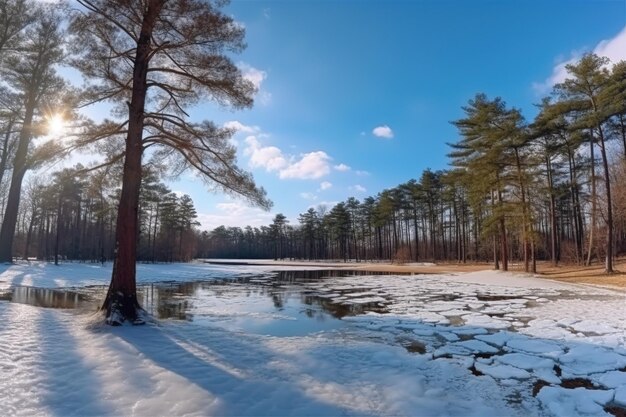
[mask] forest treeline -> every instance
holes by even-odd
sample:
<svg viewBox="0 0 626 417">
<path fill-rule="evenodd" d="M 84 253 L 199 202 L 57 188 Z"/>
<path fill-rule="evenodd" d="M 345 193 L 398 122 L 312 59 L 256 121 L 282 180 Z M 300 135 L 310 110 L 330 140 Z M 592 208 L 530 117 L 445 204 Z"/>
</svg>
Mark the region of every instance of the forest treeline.
<svg viewBox="0 0 626 417">
<path fill-rule="evenodd" d="M 85 167 L 79 164 L 74 167 L 55 172 L 47 179 L 33 177 L 26 184 L 19 213 L 14 244 L 14 256 L 20 259 L 34 258 L 57 262 L 61 260 L 96 262 L 113 259 L 117 202 L 119 198 L 120 184 L 110 172 L 104 171 L 86 172 Z M 196 209 L 190 195 L 174 193 L 154 174 L 149 171 L 144 176 L 140 193 L 138 251 L 137 260 L 141 262 L 184 262 L 192 260 L 196 255 L 199 234 Z"/>
<path fill-rule="evenodd" d="M 626 178 L 626 62 L 611 65 L 608 59 L 590 54 L 567 67 L 568 79 L 555 86 L 550 95 L 543 100 L 533 121 L 527 122 L 519 110 L 508 106 L 501 98 L 491 99 L 479 93 L 463 108 L 464 117 L 453 122 L 459 133 L 459 140 L 450 144 L 450 170 L 425 170 L 420 177 L 361 200 L 351 198 L 332 207 L 311 208 L 298 216 L 298 224 L 291 224 L 279 213 L 271 224 L 258 228 L 220 227 L 201 235 L 198 255 L 202 257 L 269 258 L 420 261 L 493 261 L 496 268 L 508 269 L 509 261 L 522 261 L 526 271 L 535 270 L 537 259 L 583 264 L 601 260 L 609 273 L 613 270 L 613 257 L 626 251 L 626 190 L 622 183 Z"/>
</svg>

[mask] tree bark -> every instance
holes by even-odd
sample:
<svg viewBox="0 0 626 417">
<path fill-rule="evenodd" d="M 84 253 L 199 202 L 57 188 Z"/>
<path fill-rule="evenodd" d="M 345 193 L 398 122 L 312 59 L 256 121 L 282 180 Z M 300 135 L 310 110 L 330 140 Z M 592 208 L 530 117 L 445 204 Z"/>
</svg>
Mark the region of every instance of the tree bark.
<svg viewBox="0 0 626 417">
<path fill-rule="evenodd" d="M 11 117 L 8 122 L 6 129 L 4 141 L 2 147 L 2 151 L 0 158 L 0 184 L 1 184 L 5 173 L 10 149 L 9 144 L 11 140 L 11 135 L 13 127 L 14 121 Z"/>
<path fill-rule="evenodd" d="M 612 204 L 610 180 L 610 174 L 603 131 L 601 126 L 599 126 L 600 147 L 603 165 L 605 185 L 605 190 L 607 201 L 607 215 L 606 222 L 607 228 L 606 247 L 605 270 L 606 273 L 613 273 L 613 221 Z"/>
<path fill-rule="evenodd" d="M 26 162 L 29 144 L 32 136 L 32 123 L 36 105 L 36 99 L 35 94 L 31 91 L 26 104 L 24 121 L 19 138 L 14 161 L 10 188 L 2 224 L 0 231 L 0 262 L 12 262 L 12 256 L 13 242 L 16 226 L 21 195 L 21 187 L 24 176 L 27 169 Z"/>
<path fill-rule="evenodd" d="M 596 186 L 595 171 L 594 141 L 593 136 L 591 133 L 590 142 L 591 173 L 591 201 L 592 205 L 591 212 L 591 223 L 589 237 L 589 242 L 587 258 L 586 262 L 586 266 L 590 266 L 591 262 L 594 238 L 594 234 L 596 227 L 597 198 Z"/>
<path fill-rule="evenodd" d="M 144 111 L 147 92 L 147 75 L 150 57 L 152 32 L 164 0 L 151 0 L 144 15 L 134 63 L 132 96 L 129 108 L 129 119 L 121 196 L 118 211 L 115 242 L 115 258 L 110 286 L 102 309 L 106 311 L 106 323 L 119 326 L 125 319 L 135 323 L 143 323 L 138 315 L 141 309 L 137 299 L 136 286 L 136 261 L 138 226 L 138 208 L 142 171 Z"/>
</svg>

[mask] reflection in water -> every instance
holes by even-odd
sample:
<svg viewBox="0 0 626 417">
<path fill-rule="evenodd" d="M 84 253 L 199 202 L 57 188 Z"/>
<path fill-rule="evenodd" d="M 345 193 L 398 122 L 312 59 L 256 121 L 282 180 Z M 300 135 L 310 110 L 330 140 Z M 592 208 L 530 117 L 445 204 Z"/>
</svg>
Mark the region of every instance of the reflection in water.
<svg viewBox="0 0 626 417">
<path fill-rule="evenodd" d="M 341 304 L 311 293 L 303 284 L 318 282 L 327 277 L 358 275 L 386 275 L 390 273 L 373 273 L 349 270 L 321 270 L 307 271 L 281 271 L 265 276 L 250 276 L 221 280 L 178 283 L 158 283 L 138 287 L 140 304 L 149 312 L 161 319 L 170 319 L 193 320 L 194 299 L 205 298 L 209 294 L 214 297 L 229 299 L 234 303 L 239 299 L 249 299 L 264 297 L 272 303 L 268 307 L 268 313 L 272 308 L 279 312 L 284 311 L 286 302 L 294 303 L 299 309 L 300 313 L 312 318 L 316 316 L 329 316 L 333 318 L 340 318 L 372 311 L 382 313 L 386 312 L 386 308 L 378 303 Z M 346 289 L 345 293 L 356 290 Z"/>
<path fill-rule="evenodd" d="M 145 310 L 157 318 L 196 321 L 228 316 L 216 309 L 218 305 L 241 317 L 236 323 L 239 328 L 277 335 L 307 334 L 311 332 L 335 328 L 342 324 L 335 319 L 371 311 L 385 313 L 386 307 L 378 302 L 368 303 L 343 304 L 320 296 L 308 287 L 312 283 L 323 281 L 327 277 L 334 277 L 354 275 L 384 275 L 388 273 L 375 273 L 351 270 L 299 270 L 278 272 L 209 281 L 187 282 L 162 282 L 138 286 L 138 299 Z M 94 286 L 71 290 L 61 290 L 19 286 L 12 289 L 1 298 L 12 301 L 41 307 L 70 309 L 77 308 L 94 311 L 98 309 L 106 293 L 107 286 Z M 281 320 L 269 320 L 268 317 L 281 317 Z M 353 290 L 346 288 L 345 294 Z"/>
<path fill-rule="evenodd" d="M 63 290 L 57 290 L 45 288 L 27 287 L 18 286 L 13 288 L 10 294 L 9 300 L 13 302 L 41 307 L 67 309 L 74 309 L 78 308 L 91 309 L 97 308 L 97 303 L 90 297 L 84 294 L 76 292 Z"/>
</svg>

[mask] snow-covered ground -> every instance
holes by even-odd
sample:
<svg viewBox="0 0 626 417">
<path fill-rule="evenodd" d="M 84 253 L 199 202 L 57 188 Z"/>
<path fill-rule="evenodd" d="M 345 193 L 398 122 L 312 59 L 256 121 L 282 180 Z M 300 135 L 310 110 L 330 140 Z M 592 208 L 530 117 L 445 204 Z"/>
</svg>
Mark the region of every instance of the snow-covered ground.
<svg viewBox="0 0 626 417">
<path fill-rule="evenodd" d="M 472 274 L 427 276 L 358 276 L 326 279 L 300 285 L 296 290 L 323 302 L 346 307 L 378 305 L 384 312 L 344 316 L 339 325 L 292 336 L 266 334 L 227 324 L 261 317 L 265 320 L 299 322 L 306 328 L 307 315 L 264 314 L 255 303 L 210 289 L 197 294 L 191 312 L 203 320 L 185 321 L 163 320 L 145 326 L 112 328 L 97 324 L 93 315 L 73 310 L 48 309 L 0 300 L 0 402 L 2 415 L 160 415 L 279 416 L 322 415 L 427 416 L 547 416 L 606 415 L 605 407 L 626 406 L 626 294 L 608 289 L 570 285 L 534 278 L 487 271 Z M 20 285 L 47 287 L 78 287 L 107 284 L 111 266 L 80 264 L 51 265 L 35 263 L 0 267 L 0 291 Z M 193 264 L 185 265 L 139 265 L 139 282 L 214 280 L 246 274 L 262 274 L 248 285 L 273 289 L 277 286 L 268 279 L 267 267 Z M 250 287 L 241 284 L 238 291 L 250 291 Z M 292 288 L 294 284 L 284 283 L 278 286 Z"/>
</svg>

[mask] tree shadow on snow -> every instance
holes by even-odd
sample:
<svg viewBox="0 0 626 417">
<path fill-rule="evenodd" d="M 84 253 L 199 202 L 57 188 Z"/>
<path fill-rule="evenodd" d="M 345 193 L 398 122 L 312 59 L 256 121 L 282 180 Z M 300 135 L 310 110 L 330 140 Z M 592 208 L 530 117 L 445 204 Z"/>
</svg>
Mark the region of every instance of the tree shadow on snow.
<svg viewBox="0 0 626 417">
<path fill-rule="evenodd" d="M 189 410 L 193 413 L 233 416 L 247 415 L 264 416 L 289 415 L 348 415 L 351 411 L 337 405 L 321 401 L 309 396 L 292 381 L 266 366 L 275 356 L 259 344 L 258 339 L 253 339 L 241 334 L 234 335 L 220 329 L 185 326 L 183 335 L 168 326 L 160 327 L 149 325 L 141 328 L 123 328 L 114 330 L 116 335 L 133 346 L 147 358 L 159 366 L 176 374 L 206 391 L 210 395 L 216 397 L 216 409 L 206 410 Z M 184 402 L 188 398 L 182 397 L 177 399 L 171 397 L 167 400 Z"/>
<path fill-rule="evenodd" d="M 41 307 L 37 325 L 37 333 L 40 337 L 39 344 L 42 375 L 45 392 L 41 399 L 41 403 L 52 415 L 67 416 L 96 416 L 111 415 L 112 410 L 104 405 L 102 401 L 103 394 L 101 390 L 102 384 L 85 363 L 83 358 L 77 350 L 77 341 L 64 324 L 57 319 L 53 310 Z"/>
</svg>

